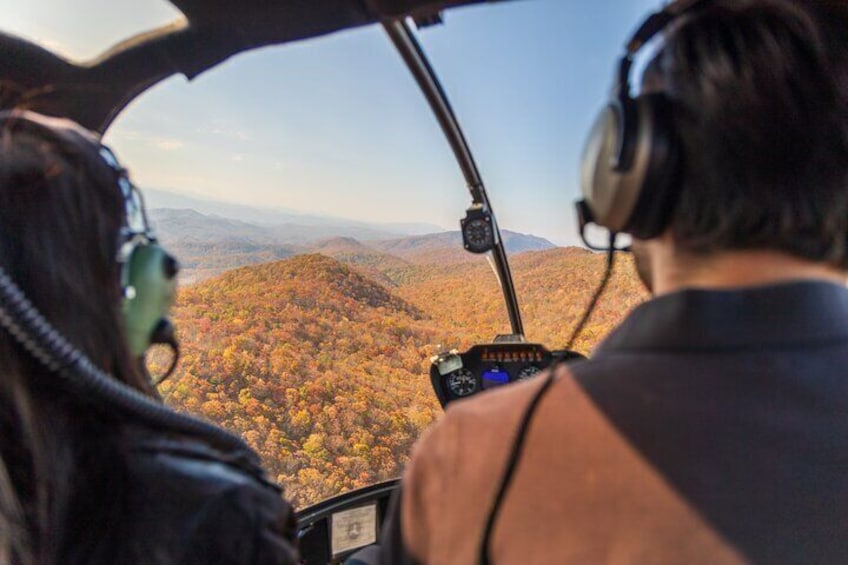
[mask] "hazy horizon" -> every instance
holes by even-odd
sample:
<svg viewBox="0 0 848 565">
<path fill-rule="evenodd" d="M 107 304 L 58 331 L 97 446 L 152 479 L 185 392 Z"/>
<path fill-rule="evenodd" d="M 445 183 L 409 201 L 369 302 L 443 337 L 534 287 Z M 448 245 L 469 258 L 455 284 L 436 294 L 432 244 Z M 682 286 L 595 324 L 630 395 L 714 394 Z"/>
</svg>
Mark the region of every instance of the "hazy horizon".
<svg viewBox="0 0 848 565">
<path fill-rule="evenodd" d="M 167 202 L 163 203 L 160 199 L 163 194 L 187 200 L 195 200 L 214 205 L 246 209 L 270 215 L 289 215 L 305 219 L 315 219 L 335 221 L 372 226 L 395 227 L 399 229 L 405 226 L 433 228 L 433 231 L 425 231 L 415 230 L 407 232 L 398 232 L 399 235 L 415 236 L 460 231 L 459 217 L 453 225 L 446 226 L 425 222 L 393 222 L 377 221 L 326 213 L 293 209 L 293 208 L 271 206 L 262 208 L 247 203 L 213 198 L 208 198 L 201 194 L 182 192 L 157 188 L 148 188 L 140 187 L 145 197 L 145 202 L 147 210 L 176 209 L 193 210 L 201 214 L 215 216 L 248 222 L 241 213 L 232 214 L 228 215 L 226 211 L 220 212 L 208 212 L 200 210 L 190 205 L 175 205 Z M 532 236 L 547 240 L 559 247 L 577 246 L 584 247 L 581 241 L 560 244 L 533 231 L 521 231 L 510 226 L 500 225 L 500 230 L 518 234 Z M 253 219 L 257 225 L 274 225 L 272 222 Z"/>
</svg>

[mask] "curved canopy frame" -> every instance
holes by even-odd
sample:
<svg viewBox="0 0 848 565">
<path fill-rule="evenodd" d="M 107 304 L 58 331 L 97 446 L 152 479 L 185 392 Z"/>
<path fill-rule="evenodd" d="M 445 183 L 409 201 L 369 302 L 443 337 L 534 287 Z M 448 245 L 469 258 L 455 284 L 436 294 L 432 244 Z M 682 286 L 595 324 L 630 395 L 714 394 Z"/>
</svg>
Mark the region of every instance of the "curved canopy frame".
<svg viewBox="0 0 848 565">
<path fill-rule="evenodd" d="M 87 63 L 75 64 L 32 42 L 0 32 L 0 109 L 23 107 L 46 114 L 72 118 L 90 129 L 103 133 L 119 113 L 136 97 L 155 84 L 175 74 L 182 74 L 191 79 L 239 53 L 265 46 L 277 45 L 387 20 L 409 16 L 421 23 L 437 22 L 441 10 L 461 5 L 480 3 L 486 0 L 168 0 L 186 17 L 176 22 L 126 39 Z"/>
</svg>

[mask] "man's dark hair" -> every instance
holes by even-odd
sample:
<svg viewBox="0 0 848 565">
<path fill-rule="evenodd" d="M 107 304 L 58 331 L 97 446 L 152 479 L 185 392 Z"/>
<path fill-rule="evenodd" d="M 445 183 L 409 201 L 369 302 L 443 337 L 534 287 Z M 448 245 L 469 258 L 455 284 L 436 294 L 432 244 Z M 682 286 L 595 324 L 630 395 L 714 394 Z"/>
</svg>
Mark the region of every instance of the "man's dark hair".
<svg viewBox="0 0 848 565">
<path fill-rule="evenodd" d="M 686 18 L 668 33 L 664 46 L 646 73 L 646 82 L 659 79 L 669 99 L 684 155 L 681 176 L 682 187 L 671 224 L 677 244 L 684 250 L 695 253 L 748 249 L 773 249 L 807 259 L 845 266 L 848 262 L 848 12 L 840 2 L 799 2 L 787 0 L 720 0 Z"/>
</svg>

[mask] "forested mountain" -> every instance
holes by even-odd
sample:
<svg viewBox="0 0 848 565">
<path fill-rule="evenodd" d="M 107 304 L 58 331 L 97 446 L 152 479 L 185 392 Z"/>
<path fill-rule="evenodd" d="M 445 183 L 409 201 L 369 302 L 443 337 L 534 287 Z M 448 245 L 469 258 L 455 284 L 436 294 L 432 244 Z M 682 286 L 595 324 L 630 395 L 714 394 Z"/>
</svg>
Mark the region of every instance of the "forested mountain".
<svg viewBox="0 0 848 565">
<path fill-rule="evenodd" d="M 398 475 L 407 448 L 436 413 L 437 406 L 420 380 L 422 361 L 432 353 L 433 334 L 423 312 L 338 261 L 319 255 L 304 255 L 280 262 L 239 269 L 184 291 L 176 315 L 185 354 L 179 372 L 162 390 L 169 403 L 202 414 L 243 435 L 263 456 L 276 479 L 287 485 L 287 495 L 302 504 Z"/>
<path fill-rule="evenodd" d="M 544 251 L 518 254 L 510 261 L 527 339 L 557 348 L 564 347 L 603 275 L 606 256 L 577 248 L 557 248 Z M 398 295 L 425 310 L 434 320 L 441 320 L 450 344 L 460 344 L 463 348 L 484 341 L 491 340 L 498 333 L 511 333 L 500 288 L 490 266 L 484 260 L 445 269 L 438 274 L 431 272 L 396 290 Z M 603 298 L 573 348 L 587 354 L 596 343 L 634 306 L 645 299 L 645 292 L 632 267 L 632 260 L 629 256 L 617 257 L 618 266 Z"/>
<path fill-rule="evenodd" d="M 394 287 L 407 278 L 415 269 L 411 263 L 391 254 L 382 252 L 351 238 L 336 238 L 315 243 L 308 248 L 311 253 L 318 253 L 336 259 L 343 263 L 354 266 L 361 272 L 385 285 Z"/>
<path fill-rule="evenodd" d="M 371 247 L 416 263 L 445 263 L 464 262 L 473 256 L 463 249 L 461 231 L 450 231 L 440 233 L 414 236 L 382 241 L 368 242 Z M 555 248 L 554 244 L 547 240 L 536 236 L 514 232 L 502 229 L 501 233 L 506 251 L 511 254 L 520 253 L 526 251 L 535 251 Z"/>
<path fill-rule="evenodd" d="M 287 495 L 300 507 L 339 493 L 399 475 L 411 444 L 440 411 L 428 379 L 428 360 L 438 346 L 463 348 L 509 331 L 501 295 L 489 265 L 481 256 L 460 264 L 408 264 L 397 258 L 368 262 L 357 259 L 371 252 L 350 240 L 324 242 L 323 251 L 342 260 L 312 253 L 279 261 L 240 268 L 182 290 L 175 316 L 184 356 L 177 373 L 161 387 L 168 404 L 205 416 L 241 434 L 261 453 L 274 477 L 286 486 Z M 576 249 L 555 249 L 520 254 L 513 260 L 513 273 L 519 292 L 529 339 L 561 348 L 601 277 L 604 256 Z M 578 341 L 577 349 L 587 352 L 644 295 L 630 268 L 620 267 L 584 338 Z M 406 276 L 385 281 L 398 267 L 406 269 Z"/>
</svg>

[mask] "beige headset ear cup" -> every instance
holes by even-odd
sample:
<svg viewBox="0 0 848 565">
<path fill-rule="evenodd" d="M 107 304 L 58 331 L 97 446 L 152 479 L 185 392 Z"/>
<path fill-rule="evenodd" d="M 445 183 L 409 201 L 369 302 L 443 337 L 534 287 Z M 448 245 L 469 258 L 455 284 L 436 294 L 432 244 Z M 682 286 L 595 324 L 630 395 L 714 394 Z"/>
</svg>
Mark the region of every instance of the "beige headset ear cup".
<svg viewBox="0 0 848 565">
<path fill-rule="evenodd" d="M 647 113 L 638 99 L 633 112 L 636 129 L 624 122 L 623 109 L 617 104 L 608 104 L 597 118 L 584 148 L 581 167 L 581 182 L 583 195 L 591 211 L 595 222 L 613 232 L 624 232 L 629 228 L 639 199 L 650 155 L 653 126 L 649 111 Z M 619 163 L 622 151 L 632 151 L 627 163 Z"/>
<path fill-rule="evenodd" d="M 641 239 L 657 236 L 664 228 L 670 197 L 675 192 L 668 187 L 673 181 L 677 165 L 670 125 L 666 121 L 665 97 L 653 94 L 639 97 L 632 101 L 632 122 L 625 124 L 621 105 L 609 104 L 597 118 L 585 146 L 581 164 L 581 186 L 585 201 L 591 212 L 593 222 L 614 232 L 627 232 Z M 628 163 L 619 164 L 623 145 L 628 153 Z"/>
<path fill-rule="evenodd" d="M 585 144 L 581 160 L 581 187 L 584 199 L 590 210 L 594 222 L 613 231 L 620 231 L 624 226 L 628 218 L 627 213 L 618 201 L 621 195 L 619 190 L 621 175 L 615 168 L 615 163 L 619 149 L 622 122 L 622 116 L 617 106 L 609 103 L 596 118 Z"/>
</svg>

